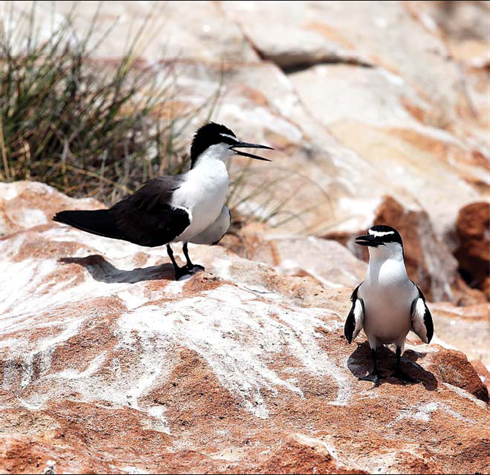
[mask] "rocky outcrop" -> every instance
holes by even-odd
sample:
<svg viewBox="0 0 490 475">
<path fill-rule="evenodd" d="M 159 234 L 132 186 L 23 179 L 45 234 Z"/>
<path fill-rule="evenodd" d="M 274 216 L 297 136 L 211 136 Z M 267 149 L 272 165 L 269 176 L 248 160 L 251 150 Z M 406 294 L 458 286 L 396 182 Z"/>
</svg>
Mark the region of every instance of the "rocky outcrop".
<svg viewBox="0 0 490 475">
<path fill-rule="evenodd" d="M 356 378 L 370 370 L 369 349 L 363 337 L 349 347 L 343 336 L 343 322 L 349 307 L 350 284 L 334 287 L 320 284 L 311 271 L 302 276 L 286 275 L 265 264 L 244 259 L 221 247 L 194 246 L 192 256 L 208 270 L 186 281 L 174 282 L 172 269 L 162 249 L 148 249 L 95 236 L 52 223 L 38 224 L 0 239 L 1 264 L 0 327 L 0 471 L 7 472 L 145 472 L 384 473 L 482 472 L 489 463 L 490 421 L 487 390 L 463 354 L 436 345 L 408 345 L 402 364 L 405 370 L 420 382 L 404 386 L 389 375 L 395 358 L 389 349 L 382 351 L 381 368 L 387 377 L 378 388 Z M 336 243 L 320 243 L 303 238 L 306 246 L 313 246 L 327 269 L 334 266 L 337 252 L 347 264 L 346 250 Z M 287 256 L 285 240 L 278 239 L 279 256 Z M 365 267 L 350 259 L 352 273 Z M 293 240 L 291 255 L 299 252 L 300 243 Z"/>
<path fill-rule="evenodd" d="M 135 49 L 139 66 L 155 73 L 158 82 L 173 85 L 172 96 L 162 107 L 162 116 L 177 120 L 183 111 L 193 118 L 181 137 L 186 141 L 213 109 L 213 119 L 228 124 L 242 139 L 274 146 L 272 165 L 233 160 L 231 176 L 247 176 L 230 193 L 231 204 L 246 221 L 250 218 L 266 221 L 268 227 L 247 226 L 215 248 L 196 247 L 191 252 L 208 270 L 185 282 L 175 282 L 164 251 L 110 241 L 53 224 L 49 218 L 62 208 L 99 209 L 98 201 L 76 201 L 40 184 L 0 185 L 0 424 L 0 471 L 11 473 L 89 472 L 438 473 L 444 472 L 483 473 L 489 469 L 490 425 L 488 406 L 488 306 L 479 290 L 470 290 L 458 275 L 460 268 L 469 282 L 486 290 L 484 206 L 489 190 L 489 10 L 486 2 L 291 2 L 286 9 L 272 2 L 168 2 L 162 7 L 145 2 L 102 3 L 91 46 L 97 66 L 118 59 L 143 22 L 148 22 Z M 366 264 L 337 242 L 303 235 L 328 236 L 348 245 L 353 236 L 381 220 L 401 229 L 410 273 L 431 300 L 452 300 L 430 304 L 436 327 L 435 341 L 427 347 L 411 335 L 402 366 L 420 383 L 404 386 L 390 376 L 376 389 L 356 378 L 370 369 L 369 350 L 362 336 L 357 345 L 347 345 L 341 333 L 352 290 L 363 277 Z M 73 2 L 47 3 L 36 3 L 40 39 L 45 39 L 73 6 Z M 91 29 L 97 4 L 85 3 L 72 20 L 77 32 Z M 13 26 L 21 49 L 30 24 L 16 20 L 0 23 L 3 29 Z M 13 2 L 12 15 L 31 12 L 33 2 Z M 385 349 L 381 369 L 389 376 L 395 356 Z"/>
<path fill-rule="evenodd" d="M 259 62 L 259 57 L 236 25 L 228 20 L 222 15 L 216 2 L 202 1 L 197 5 L 192 2 L 170 2 L 160 5 L 155 2 L 142 3 L 137 1 L 128 1 L 120 4 L 104 5 L 88 2 L 82 6 L 71 1 L 52 4 L 35 4 L 28 1 L 14 6 L 11 15 L 15 19 L 18 35 L 25 35 L 29 33 L 29 17 L 34 9 L 38 27 L 37 35 L 41 41 L 49 39 L 55 30 L 61 26 L 68 15 L 76 31 L 81 33 L 80 37 L 84 38 L 89 26 L 96 29 L 89 39 L 89 49 L 95 51 L 93 56 L 107 60 L 118 60 L 132 48 L 136 56 L 151 63 L 164 57 L 216 62 L 224 61 L 251 62 Z M 19 40 L 19 48 L 24 45 Z"/>
<path fill-rule="evenodd" d="M 53 188 L 37 182 L 20 181 L 13 183 L 0 183 L 0 237 L 39 225 L 51 223 L 51 219 L 56 213 L 65 209 L 99 209 L 104 207 L 101 203 L 93 199 L 73 199 L 57 191 Z"/>
</svg>

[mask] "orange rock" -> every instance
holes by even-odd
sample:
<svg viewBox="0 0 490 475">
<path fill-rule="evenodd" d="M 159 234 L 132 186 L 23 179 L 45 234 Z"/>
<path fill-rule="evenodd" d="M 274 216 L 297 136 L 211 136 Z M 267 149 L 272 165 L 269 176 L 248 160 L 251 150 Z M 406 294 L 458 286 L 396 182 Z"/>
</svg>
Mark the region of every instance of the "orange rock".
<svg viewBox="0 0 490 475">
<path fill-rule="evenodd" d="M 490 237 L 489 233 L 490 225 L 490 204 L 486 202 L 477 202 L 466 206 L 460 210 L 456 226 L 456 230 L 459 241 L 459 246 L 455 253 L 456 258 L 458 259 L 460 270 L 467 282 L 472 286 L 485 291 L 488 299 L 490 300 L 489 275 L 490 273 Z"/>
<path fill-rule="evenodd" d="M 486 366 L 485 366 L 481 360 L 472 360 L 471 363 L 476 372 L 480 378 L 483 384 L 490 390 L 490 372 Z"/>
</svg>

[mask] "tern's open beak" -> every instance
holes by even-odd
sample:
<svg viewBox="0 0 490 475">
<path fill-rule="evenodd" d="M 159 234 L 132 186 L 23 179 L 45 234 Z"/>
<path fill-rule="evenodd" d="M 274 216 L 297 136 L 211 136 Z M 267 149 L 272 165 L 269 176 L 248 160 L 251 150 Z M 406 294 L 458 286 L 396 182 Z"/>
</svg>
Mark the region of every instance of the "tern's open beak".
<svg viewBox="0 0 490 475">
<path fill-rule="evenodd" d="M 234 151 L 237 155 L 245 156 L 246 157 L 270 162 L 271 160 L 255 155 L 240 151 L 234 149 L 237 148 L 256 148 L 273 150 L 273 148 L 263 145 L 247 143 L 243 142 L 238 143 L 229 148 Z"/>
<path fill-rule="evenodd" d="M 383 242 L 378 238 L 374 236 L 370 235 L 366 235 L 364 236 L 360 236 L 355 238 L 355 243 L 362 246 L 377 247 L 383 244 Z"/>
</svg>

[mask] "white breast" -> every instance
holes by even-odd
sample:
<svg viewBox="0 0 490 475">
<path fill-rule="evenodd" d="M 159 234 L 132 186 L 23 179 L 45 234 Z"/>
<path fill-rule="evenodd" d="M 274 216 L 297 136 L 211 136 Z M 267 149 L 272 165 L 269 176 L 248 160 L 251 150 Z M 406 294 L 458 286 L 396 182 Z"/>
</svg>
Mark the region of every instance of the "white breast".
<svg viewBox="0 0 490 475">
<path fill-rule="evenodd" d="M 410 311 L 412 302 L 415 296 L 415 286 L 408 278 L 403 260 L 389 259 L 381 261 L 371 259 L 369 265 L 366 279 L 361 287 L 360 297 L 364 299 L 365 309 L 364 329 L 369 339 L 375 338 L 377 342 L 386 344 L 404 340 L 410 329 L 411 325 Z"/>
<path fill-rule="evenodd" d="M 173 241 L 188 241 L 208 228 L 219 216 L 226 200 L 226 196 L 228 190 L 229 178 L 225 163 L 222 160 L 209 158 L 198 162 L 196 166 L 185 175 L 185 180 L 179 189 L 175 191 L 172 200 L 172 206 L 186 208 L 190 213 L 192 221 L 190 226 L 179 236 Z"/>
</svg>

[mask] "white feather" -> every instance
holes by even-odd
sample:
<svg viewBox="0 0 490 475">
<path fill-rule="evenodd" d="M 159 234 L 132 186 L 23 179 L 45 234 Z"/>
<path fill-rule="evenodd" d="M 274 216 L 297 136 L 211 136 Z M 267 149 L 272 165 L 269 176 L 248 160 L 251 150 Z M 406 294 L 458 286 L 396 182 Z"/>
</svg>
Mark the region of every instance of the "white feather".
<svg viewBox="0 0 490 475">
<path fill-rule="evenodd" d="M 355 328 L 353 333 L 352 340 L 354 340 L 357 336 L 363 327 L 364 314 L 362 304 L 361 302 L 358 298 L 355 303 L 354 310 Z"/>
<path fill-rule="evenodd" d="M 385 344 L 395 343 L 399 346 L 403 346 L 404 340 L 411 327 L 411 317 L 410 313 L 412 303 L 418 294 L 417 288 L 408 277 L 404 263 L 402 247 L 397 243 L 389 243 L 377 248 L 369 247 L 370 257 L 366 278 L 359 290 L 358 296 L 364 300 L 365 314 L 363 327 L 372 348 Z"/>
<path fill-rule="evenodd" d="M 229 138 L 237 142 L 239 142 L 239 140 L 235 137 L 231 135 L 223 133 L 221 133 L 219 134 L 223 137 Z"/>
<path fill-rule="evenodd" d="M 411 316 L 412 324 L 412 329 L 419 337 L 424 343 L 428 343 L 427 330 L 425 323 L 424 318 L 426 311 L 426 305 L 422 298 L 418 298 L 414 307 L 413 312 Z"/>
<path fill-rule="evenodd" d="M 227 144 L 222 143 L 210 146 L 197 160 L 193 168 L 185 174 L 185 179 L 181 186 L 174 192 L 171 206 L 185 208 L 189 213 L 192 223 L 172 242 L 189 241 L 200 234 L 217 220 L 225 203 L 229 181 L 228 173 L 225 162 L 232 152 Z"/>
<path fill-rule="evenodd" d="M 388 235 L 395 234 L 394 231 L 387 231 L 385 232 L 375 231 L 371 229 L 369 229 L 368 234 L 373 236 L 376 237 L 382 237 Z"/>
<path fill-rule="evenodd" d="M 223 206 L 221 213 L 215 221 L 203 231 L 199 234 L 190 239 L 189 242 L 196 244 L 206 244 L 211 245 L 217 243 L 224 235 L 227 231 L 229 227 L 230 223 L 230 213 L 227 207 Z"/>
</svg>

